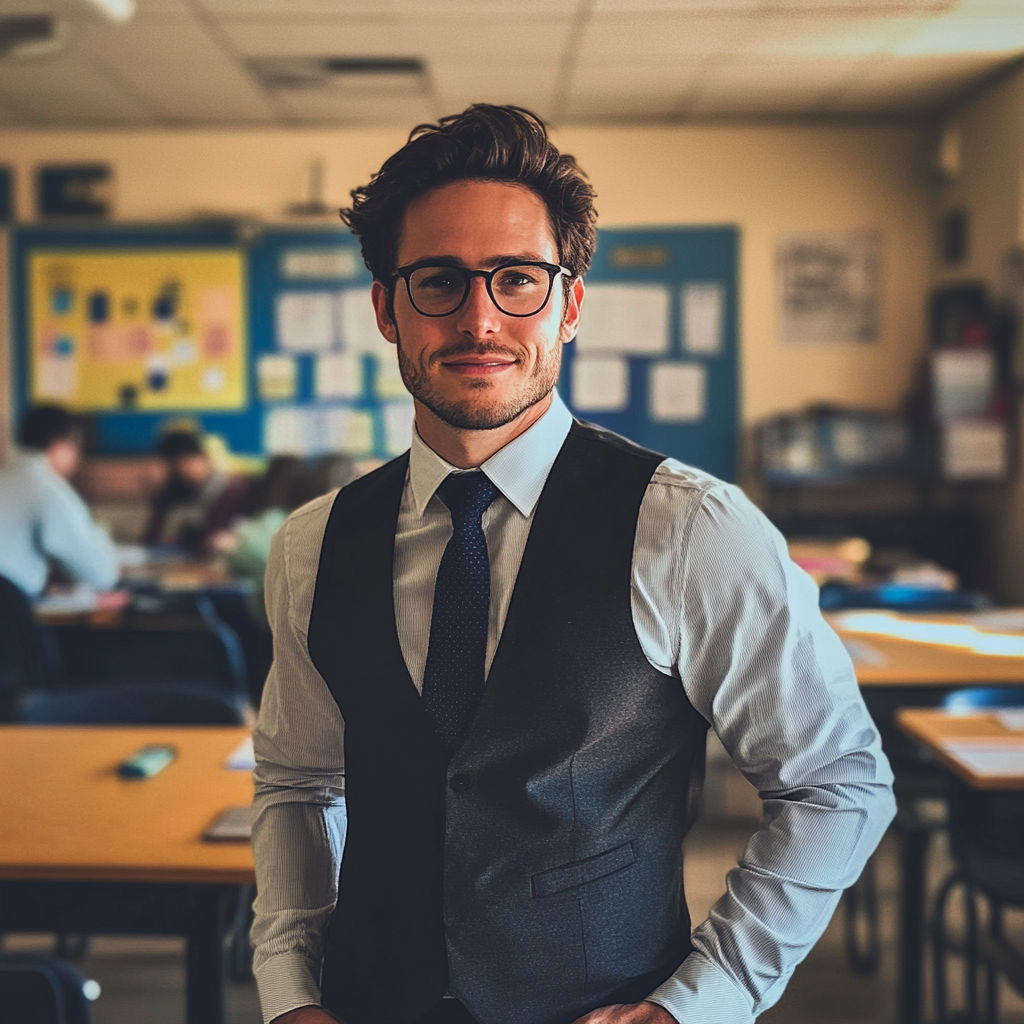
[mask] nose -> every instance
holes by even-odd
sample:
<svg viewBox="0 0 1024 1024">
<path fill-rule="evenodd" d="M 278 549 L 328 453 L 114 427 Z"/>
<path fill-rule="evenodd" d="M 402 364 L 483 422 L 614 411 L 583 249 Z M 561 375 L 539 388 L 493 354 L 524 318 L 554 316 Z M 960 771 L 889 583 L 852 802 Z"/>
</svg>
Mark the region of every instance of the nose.
<svg viewBox="0 0 1024 1024">
<path fill-rule="evenodd" d="M 499 332 L 501 327 L 501 313 L 492 301 L 487 289 L 485 281 L 482 277 L 472 277 L 470 281 L 469 293 L 461 309 L 457 312 L 455 325 L 458 331 L 474 337 L 480 337 Z"/>
</svg>

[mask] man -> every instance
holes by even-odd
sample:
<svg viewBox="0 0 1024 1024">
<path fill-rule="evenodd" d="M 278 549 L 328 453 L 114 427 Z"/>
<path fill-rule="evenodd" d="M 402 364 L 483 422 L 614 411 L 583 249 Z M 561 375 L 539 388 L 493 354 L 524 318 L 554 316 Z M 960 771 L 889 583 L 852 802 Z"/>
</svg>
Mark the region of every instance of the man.
<svg viewBox="0 0 1024 1024">
<path fill-rule="evenodd" d="M 167 474 L 164 484 L 153 497 L 150 519 L 144 534 L 144 543 L 151 545 L 179 545 L 199 554 L 209 553 L 216 536 L 231 527 L 235 519 L 241 512 L 249 486 L 249 480 L 243 475 L 230 475 L 216 470 L 198 435 L 190 429 L 174 428 L 163 435 L 157 443 L 156 452 L 164 462 Z"/>
<path fill-rule="evenodd" d="M 254 963 L 265 1019 L 290 1024 L 613 1024 L 745 1024 L 777 999 L 892 818 L 891 775 L 842 646 L 818 614 L 816 588 L 788 559 L 783 540 L 736 488 L 571 418 L 555 392 L 562 345 L 573 340 L 583 310 L 583 281 L 595 244 L 593 193 L 572 158 L 557 153 L 536 117 L 517 108 L 476 106 L 435 126 L 421 126 L 355 199 L 346 219 L 361 239 L 380 331 L 393 345 L 417 410 L 411 453 L 293 515 L 274 541 L 266 588 L 276 653 L 258 724 L 254 847 L 258 880 Z M 766 815 L 709 918 L 692 934 L 682 892 L 680 845 L 694 815 L 708 722 L 762 795 Z"/>
<path fill-rule="evenodd" d="M 19 423 L 18 436 L 20 447 L 0 473 L 0 574 L 15 583 L 26 595 L 33 598 L 42 594 L 53 562 L 73 578 L 102 590 L 115 586 L 119 572 L 115 549 L 106 532 L 94 522 L 88 509 L 68 480 L 74 476 L 80 462 L 80 435 L 73 416 L 56 405 L 40 405 L 27 409 Z"/>
</svg>

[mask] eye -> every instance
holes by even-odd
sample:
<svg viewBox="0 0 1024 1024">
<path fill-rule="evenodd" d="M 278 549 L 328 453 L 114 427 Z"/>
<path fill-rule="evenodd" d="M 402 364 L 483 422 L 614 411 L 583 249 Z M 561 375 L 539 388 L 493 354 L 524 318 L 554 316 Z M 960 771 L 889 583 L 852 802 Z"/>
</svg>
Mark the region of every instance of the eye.
<svg viewBox="0 0 1024 1024">
<path fill-rule="evenodd" d="M 496 275 L 494 280 L 495 286 L 504 291 L 513 291 L 530 288 L 534 288 L 546 280 L 547 274 L 538 268 L 526 267 L 510 267 L 504 269 Z"/>
<path fill-rule="evenodd" d="M 414 285 L 420 288 L 435 290 L 446 290 L 459 289 L 463 287 L 461 276 L 453 270 L 445 268 L 439 268 L 424 272 L 423 276 L 418 275 Z"/>
</svg>

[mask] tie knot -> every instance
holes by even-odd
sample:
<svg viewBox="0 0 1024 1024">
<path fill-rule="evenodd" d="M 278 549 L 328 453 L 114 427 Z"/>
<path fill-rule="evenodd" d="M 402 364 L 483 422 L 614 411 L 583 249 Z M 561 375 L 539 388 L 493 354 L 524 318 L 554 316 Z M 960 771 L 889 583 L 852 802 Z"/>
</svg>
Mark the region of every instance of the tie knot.
<svg viewBox="0 0 1024 1024">
<path fill-rule="evenodd" d="M 437 493 L 450 512 L 454 529 L 461 529 L 467 526 L 479 528 L 481 517 L 497 495 L 497 488 L 484 473 L 479 471 L 470 473 L 450 474 L 438 488 Z"/>
</svg>

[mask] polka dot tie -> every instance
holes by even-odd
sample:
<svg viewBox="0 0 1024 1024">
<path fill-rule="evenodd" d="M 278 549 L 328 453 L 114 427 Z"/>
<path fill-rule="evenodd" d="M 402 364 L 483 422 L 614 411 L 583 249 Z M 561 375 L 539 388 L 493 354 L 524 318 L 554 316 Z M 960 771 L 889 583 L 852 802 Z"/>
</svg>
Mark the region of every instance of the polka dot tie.
<svg viewBox="0 0 1024 1024">
<path fill-rule="evenodd" d="M 480 703 L 484 685 L 490 597 L 490 571 L 488 553 L 480 518 L 499 492 L 483 472 L 449 475 L 436 492 L 451 514 L 453 533 L 442 556 L 437 575 L 422 694 L 423 702 L 449 752 L 454 752 L 464 741 Z"/>
</svg>

